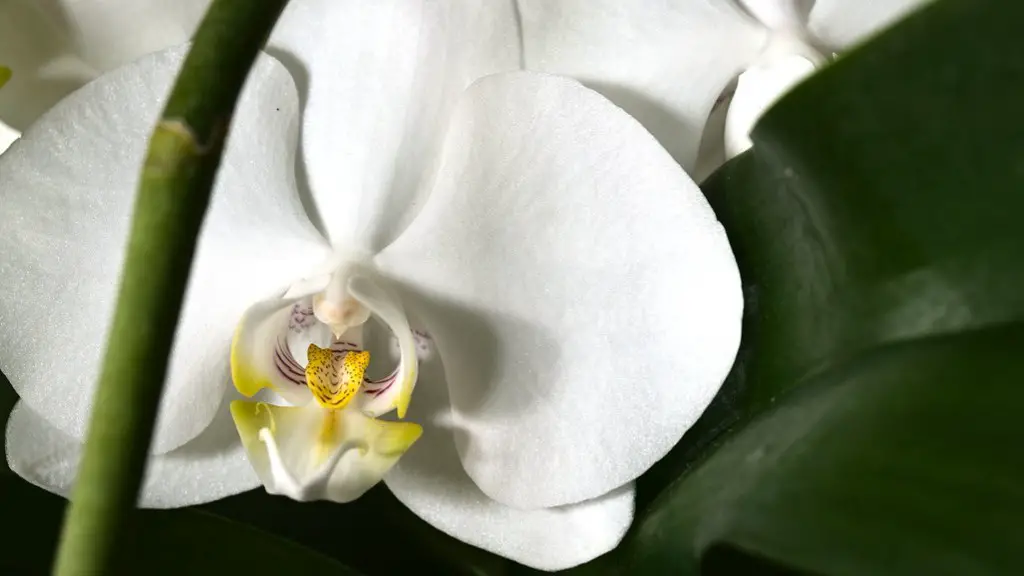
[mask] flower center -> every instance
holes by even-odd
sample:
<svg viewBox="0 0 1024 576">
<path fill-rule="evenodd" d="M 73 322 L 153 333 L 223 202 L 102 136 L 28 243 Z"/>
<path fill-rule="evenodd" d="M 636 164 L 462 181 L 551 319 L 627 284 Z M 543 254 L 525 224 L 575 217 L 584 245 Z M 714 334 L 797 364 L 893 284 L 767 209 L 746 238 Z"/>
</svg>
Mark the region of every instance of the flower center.
<svg viewBox="0 0 1024 576">
<path fill-rule="evenodd" d="M 329 348 L 321 348 L 311 343 L 308 348 L 308 362 L 305 372 L 308 387 L 320 405 L 329 410 L 338 410 L 349 404 L 361 386 L 370 360 L 370 352 L 363 350 L 333 350 Z"/>
</svg>

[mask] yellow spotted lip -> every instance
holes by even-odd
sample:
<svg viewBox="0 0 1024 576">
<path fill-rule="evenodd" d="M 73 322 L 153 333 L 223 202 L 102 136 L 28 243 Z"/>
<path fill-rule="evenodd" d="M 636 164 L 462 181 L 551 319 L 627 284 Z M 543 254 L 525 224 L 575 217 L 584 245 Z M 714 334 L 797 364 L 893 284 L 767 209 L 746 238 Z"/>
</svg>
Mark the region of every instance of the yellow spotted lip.
<svg viewBox="0 0 1024 576">
<path fill-rule="evenodd" d="M 355 350 L 339 352 L 326 348 L 321 348 L 311 343 L 307 349 L 308 363 L 306 369 L 307 384 L 317 401 L 325 408 L 333 410 L 344 408 L 352 399 L 362 384 L 364 376 L 370 360 L 370 352 L 363 350 Z"/>
</svg>

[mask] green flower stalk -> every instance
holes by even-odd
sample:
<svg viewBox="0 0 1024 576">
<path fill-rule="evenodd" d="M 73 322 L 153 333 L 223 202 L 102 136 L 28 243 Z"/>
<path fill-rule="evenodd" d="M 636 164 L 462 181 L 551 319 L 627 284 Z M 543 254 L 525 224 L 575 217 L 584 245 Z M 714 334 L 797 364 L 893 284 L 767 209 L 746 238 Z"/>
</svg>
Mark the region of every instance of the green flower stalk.
<svg viewBox="0 0 1024 576">
<path fill-rule="evenodd" d="M 235 105 L 252 65 L 287 1 L 215 0 L 200 26 L 162 116 L 153 133 L 138 192 L 118 300 L 91 419 L 83 459 L 65 521 L 54 571 L 60 576 L 116 573 L 127 548 L 124 543 L 130 534 L 133 513 L 146 462 L 172 344 L 200 228 L 203 221 Z M 0 69 L 0 85 L 4 79 L 4 69 Z"/>
</svg>

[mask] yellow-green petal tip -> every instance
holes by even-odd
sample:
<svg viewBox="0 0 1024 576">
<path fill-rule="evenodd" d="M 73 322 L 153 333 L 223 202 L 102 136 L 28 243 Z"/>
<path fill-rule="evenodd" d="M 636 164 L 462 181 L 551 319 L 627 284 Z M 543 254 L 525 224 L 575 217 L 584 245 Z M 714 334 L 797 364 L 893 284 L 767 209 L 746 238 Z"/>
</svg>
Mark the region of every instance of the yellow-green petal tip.
<svg viewBox="0 0 1024 576">
<path fill-rule="evenodd" d="M 269 426 L 273 428 L 273 417 L 268 408 L 261 402 L 255 402 L 243 400 L 235 400 L 230 403 L 230 411 L 236 427 L 240 436 L 244 439 L 256 438 L 260 428 Z"/>
<path fill-rule="evenodd" d="M 423 428 L 419 424 L 377 421 L 383 425 L 380 434 L 373 443 L 373 450 L 384 456 L 397 456 L 402 454 L 418 440 L 422 434 Z"/>
<path fill-rule="evenodd" d="M 239 343 L 244 328 L 245 318 L 239 324 L 233 337 L 230 354 L 230 366 L 232 381 L 238 392 L 247 397 L 251 397 L 264 388 L 273 388 L 273 385 L 268 377 L 262 373 L 243 357 Z"/>
<path fill-rule="evenodd" d="M 414 370 L 403 380 L 401 389 L 394 402 L 397 410 L 397 414 L 400 419 L 404 419 L 410 403 L 414 385 L 417 376 Z"/>
</svg>

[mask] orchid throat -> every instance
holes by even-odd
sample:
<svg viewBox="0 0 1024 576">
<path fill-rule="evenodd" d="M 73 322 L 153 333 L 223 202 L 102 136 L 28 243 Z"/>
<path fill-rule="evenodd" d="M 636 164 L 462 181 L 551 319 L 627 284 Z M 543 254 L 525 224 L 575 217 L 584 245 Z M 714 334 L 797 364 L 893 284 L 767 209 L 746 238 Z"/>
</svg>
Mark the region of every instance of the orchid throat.
<svg viewBox="0 0 1024 576">
<path fill-rule="evenodd" d="M 322 499 L 346 502 L 356 498 L 374 485 L 423 432 L 418 424 L 377 419 L 393 410 L 404 419 L 418 374 L 417 341 L 398 298 L 367 270 L 347 266 L 339 268 L 316 294 L 268 301 L 252 306 L 240 322 L 232 348 L 232 375 L 239 392 L 250 397 L 263 388 L 270 388 L 291 405 L 274 405 L 262 402 L 237 401 L 232 404 L 232 414 L 250 460 L 268 492 L 302 501 Z M 364 348 L 364 329 L 371 315 L 387 326 L 398 345 L 398 364 L 386 377 L 375 379 L 366 377 L 372 354 Z"/>
</svg>

